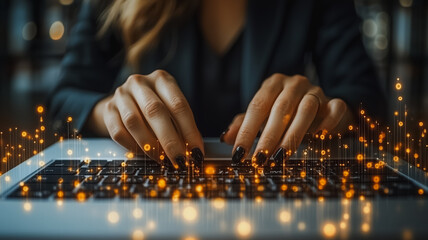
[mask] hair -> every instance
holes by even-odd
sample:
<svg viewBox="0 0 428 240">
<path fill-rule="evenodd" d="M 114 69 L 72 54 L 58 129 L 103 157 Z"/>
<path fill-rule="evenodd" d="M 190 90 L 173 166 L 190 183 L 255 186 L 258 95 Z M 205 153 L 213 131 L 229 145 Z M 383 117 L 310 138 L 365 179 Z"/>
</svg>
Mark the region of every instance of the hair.
<svg viewBox="0 0 428 240">
<path fill-rule="evenodd" d="M 132 67 L 137 67 L 142 55 L 147 52 L 149 48 L 155 45 L 166 25 L 177 20 L 180 20 L 189 15 L 195 10 L 198 4 L 199 0 L 114 0 L 103 12 L 100 17 L 101 26 L 97 36 L 103 36 L 107 31 L 113 27 L 119 29 L 126 51 L 126 60 Z"/>
</svg>

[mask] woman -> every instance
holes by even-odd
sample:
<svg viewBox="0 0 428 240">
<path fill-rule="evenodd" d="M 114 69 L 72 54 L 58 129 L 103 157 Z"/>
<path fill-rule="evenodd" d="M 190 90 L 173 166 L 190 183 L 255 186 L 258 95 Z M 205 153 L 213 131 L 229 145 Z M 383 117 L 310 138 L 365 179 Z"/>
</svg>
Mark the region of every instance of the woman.
<svg viewBox="0 0 428 240">
<path fill-rule="evenodd" d="M 356 15 L 352 1 L 334 0 L 275 1 L 239 0 L 181 0 L 117 0 L 104 9 L 98 5 L 84 3 L 77 22 L 70 36 L 68 49 L 63 61 L 60 84 L 50 99 L 50 109 L 56 122 L 63 122 L 67 116 L 73 116 L 76 128 L 84 134 L 89 132 L 101 136 L 109 136 L 124 147 L 134 150 L 147 144 L 155 145 L 158 140 L 164 152 L 176 168 L 185 168 L 186 150 L 190 150 L 196 164 L 202 162 L 204 153 L 202 136 L 218 136 L 222 128 L 228 129 L 221 134 L 222 141 L 233 145 L 232 161 L 238 162 L 247 156 L 258 132 L 263 129 L 253 156 L 257 165 L 263 165 L 271 155 L 278 162 L 297 148 L 306 132 L 335 131 L 342 129 L 350 123 L 361 102 L 372 112 L 382 110 L 383 97 L 373 67 L 363 48 L 359 31 L 359 20 Z M 303 76 L 305 68 L 310 62 L 314 63 L 319 87 Z"/>
</svg>

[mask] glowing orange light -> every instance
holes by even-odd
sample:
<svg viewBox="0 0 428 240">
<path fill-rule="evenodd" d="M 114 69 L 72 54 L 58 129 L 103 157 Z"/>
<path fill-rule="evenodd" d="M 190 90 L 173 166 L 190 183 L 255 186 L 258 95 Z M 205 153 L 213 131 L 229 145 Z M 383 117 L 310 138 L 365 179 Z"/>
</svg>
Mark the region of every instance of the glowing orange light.
<svg viewBox="0 0 428 240">
<path fill-rule="evenodd" d="M 367 168 L 371 168 L 372 166 L 372 162 L 369 162 L 365 165 L 367 165 Z"/>
<path fill-rule="evenodd" d="M 401 128 L 403 126 L 403 122 L 401 121 L 400 120 L 398 124 Z"/>
<path fill-rule="evenodd" d="M 209 166 L 205 169 L 205 173 L 209 175 L 215 174 L 215 168 L 211 166 Z"/>
<path fill-rule="evenodd" d="M 64 192 L 60 190 L 60 191 L 57 192 L 58 199 L 59 198 L 63 198 L 64 196 Z"/>
<path fill-rule="evenodd" d="M 335 236 L 336 232 L 336 228 L 332 223 L 328 223 L 324 225 L 323 230 L 324 235 L 328 238 L 331 238 Z"/>
<path fill-rule="evenodd" d="M 364 138 L 361 136 L 360 135 L 359 140 L 360 142 L 364 142 Z"/>
<path fill-rule="evenodd" d="M 395 111 L 394 114 L 396 116 L 398 116 L 398 111 Z"/>
<path fill-rule="evenodd" d="M 349 175 L 349 171 L 345 171 L 347 170 L 343 171 L 343 176 L 347 177 Z"/>
<path fill-rule="evenodd" d="M 306 172 L 305 171 L 301 171 L 300 176 L 302 177 L 300 178 L 305 178 L 306 176 Z"/>
<path fill-rule="evenodd" d="M 383 151 L 383 146 L 379 146 L 379 150 L 382 151 Z"/>
<path fill-rule="evenodd" d="M 132 152 L 128 152 L 127 151 L 126 156 L 128 159 L 133 159 L 134 157 L 134 153 Z"/>
<path fill-rule="evenodd" d="M 363 110 L 361 110 L 360 113 L 362 115 L 366 112 Z"/>
<path fill-rule="evenodd" d="M 44 111 L 44 110 L 43 106 L 38 106 L 37 109 L 38 114 L 39 113 L 43 113 Z"/>
<path fill-rule="evenodd" d="M 198 192 L 198 193 L 202 192 L 203 188 L 202 185 L 198 184 L 195 188 L 196 192 Z"/>
<path fill-rule="evenodd" d="M 326 185 L 327 182 L 325 178 L 321 178 L 319 181 L 319 184 L 322 186 Z"/>
<path fill-rule="evenodd" d="M 349 125 L 348 128 L 351 132 L 353 130 L 353 126 L 351 125 Z"/>
<path fill-rule="evenodd" d="M 416 159 L 420 158 L 419 157 L 419 156 L 416 152 L 414 155 L 415 160 Z"/>
<path fill-rule="evenodd" d="M 423 189 L 419 189 L 418 192 L 419 195 L 423 195 L 424 194 L 424 190 Z"/>
<path fill-rule="evenodd" d="M 396 99 L 398 99 L 398 101 L 402 101 L 403 100 L 402 96 L 400 96 Z"/>
<path fill-rule="evenodd" d="M 323 140 L 325 139 L 325 135 L 320 135 L 320 139 Z"/>
<path fill-rule="evenodd" d="M 419 126 L 422 127 L 423 126 L 423 122 L 419 122 Z"/>
<path fill-rule="evenodd" d="M 371 123 L 373 124 L 370 124 L 370 128 L 374 129 L 375 128 L 375 124 Z"/>
<path fill-rule="evenodd" d="M 397 90 L 401 90 L 402 86 L 401 83 L 396 83 L 395 87 Z"/>
<path fill-rule="evenodd" d="M 25 192 L 28 192 L 29 191 L 29 187 L 27 186 L 23 186 L 22 190 Z"/>
<path fill-rule="evenodd" d="M 27 136 L 27 132 L 25 131 L 24 130 L 21 134 L 22 137 L 26 137 Z"/>
<path fill-rule="evenodd" d="M 321 155 L 325 155 L 326 153 L 326 151 L 325 150 L 321 150 Z"/>
<path fill-rule="evenodd" d="M 158 187 L 162 189 L 166 187 L 166 183 L 165 179 L 162 178 L 158 180 Z"/>
<path fill-rule="evenodd" d="M 164 160 L 165 158 L 165 156 L 161 154 L 159 157 L 160 160 Z"/>
<path fill-rule="evenodd" d="M 375 190 L 379 190 L 379 183 L 378 185 L 377 183 L 373 185 L 373 189 Z"/>
<path fill-rule="evenodd" d="M 281 184 L 281 189 L 282 191 L 286 191 L 288 188 L 289 187 L 285 184 L 283 184 L 282 186 Z"/>
<path fill-rule="evenodd" d="M 72 117 L 70 115 L 67 119 L 67 122 L 72 122 Z"/>
<path fill-rule="evenodd" d="M 86 200 L 86 194 L 83 192 L 79 192 L 77 195 L 77 200 L 80 202 L 82 202 Z"/>
<path fill-rule="evenodd" d="M 373 178 L 373 182 L 378 183 L 379 183 L 380 179 L 379 176 L 374 176 Z"/>
<path fill-rule="evenodd" d="M 357 160 L 361 161 L 361 160 L 365 159 L 364 158 L 363 154 L 358 154 L 357 156 Z"/>
</svg>

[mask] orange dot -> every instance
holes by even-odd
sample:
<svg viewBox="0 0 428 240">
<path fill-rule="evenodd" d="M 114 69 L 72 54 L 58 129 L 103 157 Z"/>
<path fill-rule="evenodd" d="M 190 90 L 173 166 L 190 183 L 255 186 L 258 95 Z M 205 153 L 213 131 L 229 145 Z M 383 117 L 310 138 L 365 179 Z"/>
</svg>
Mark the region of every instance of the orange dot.
<svg viewBox="0 0 428 240">
<path fill-rule="evenodd" d="M 422 127 L 423 126 L 423 122 L 419 122 L 419 126 Z"/>
<path fill-rule="evenodd" d="M 418 192 L 419 195 L 423 195 L 424 194 L 424 190 L 423 189 L 419 189 Z"/>
<path fill-rule="evenodd" d="M 43 106 L 38 106 L 37 109 L 38 114 L 39 113 L 43 113 L 44 111 L 44 110 Z"/>
<path fill-rule="evenodd" d="M 403 126 L 403 122 L 401 121 L 400 120 L 398 124 L 401 128 Z"/>
<path fill-rule="evenodd" d="M 416 159 L 420 157 L 419 156 L 416 152 L 414 155 L 415 160 Z"/>
<path fill-rule="evenodd" d="M 362 115 L 366 112 L 363 110 L 361 110 L 360 113 Z"/>
<path fill-rule="evenodd" d="M 395 87 L 396 87 L 397 90 L 401 90 L 402 86 L 401 83 L 396 83 Z"/>
<path fill-rule="evenodd" d="M 79 192 L 77 195 L 77 200 L 80 202 L 82 202 L 86 200 L 86 196 L 84 192 Z"/>
<path fill-rule="evenodd" d="M 22 137 L 26 137 L 27 136 L 27 132 L 25 131 L 24 130 L 21 134 Z"/>
<path fill-rule="evenodd" d="M 64 192 L 60 190 L 61 191 L 58 191 L 57 195 L 59 198 L 63 198 L 64 196 Z"/>
<path fill-rule="evenodd" d="M 379 176 L 374 176 L 373 178 L 373 182 L 378 183 L 379 183 L 380 179 Z"/>
<path fill-rule="evenodd" d="M 349 125 L 348 128 L 351 132 L 353 130 L 353 126 L 351 125 Z"/>
<path fill-rule="evenodd" d="M 70 115 L 67 119 L 67 122 L 72 122 L 72 117 Z"/>
<path fill-rule="evenodd" d="M 159 178 L 158 184 L 159 188 L 163 189 L 164 188 L 166 187 L 166 183 L 165 179 L 161 178 L 160 180 Z"/>
<path fill-rule="evenodd" d="M 144 151 L 149 151 L 151 148 L 150 144 L 145 144 L 144 147 Z"/>
<path fill-rule="evenodd" d="M 215 173 L 215 168 L 211 166 L 209 166 L 205 169 L 205 173 L 211 175 Z"/>
<path fill-rule="evenodd" d="M 358 154 L 357 156 L 357 160 L 361 161 L 361 159 L 362 161 L 364 157 L 363 154 Z"/>
</svg>

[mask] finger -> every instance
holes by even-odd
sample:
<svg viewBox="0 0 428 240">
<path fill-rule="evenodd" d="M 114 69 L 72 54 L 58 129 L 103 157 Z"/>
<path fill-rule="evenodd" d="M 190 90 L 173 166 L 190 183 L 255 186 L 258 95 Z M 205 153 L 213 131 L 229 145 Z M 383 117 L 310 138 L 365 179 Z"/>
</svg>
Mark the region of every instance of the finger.
<svg viewBox="0 0 428 240">
<path fill-rule="evenodd" d="M 336 128 L 340 121 L 344 116 L 347 110 L 347 106 L 345 102 L 340 99 L 336 98 L 331 100 L 327 103 L 326 111 L 326 115 L 319 125 L 316 132 L 322 131 L 324 132 L 325 131 L 329 132 Z"/>
<path fill-rule="evenodd" d="M 266 161 L 278 145 L 291 119 L 295 112 L 297 107 L 303 96 L 303 92 L 299 91 L 287 91 L 286 87 L 281 93 L 276 100 L 274 104 L 266 125 L 263 131 L 256 148 L 254 153 L 254 157 L 258 166 L 264 165 Z"/>
<path fill-rule="evenodd" d="M 184 169 L 186 160 L 185 153 L 185 146 L 183 141 L 180 137 L 171 119 L 171 115 L 162 101 L 151 88 L 147 86 L 149 84 L 141 84 L 142 81 L 149 81 L 142 76 L 138 81 L 133 81 L 130 90 L 146 120 L 155 134 L 165 152 L 175 167 Z"/>
<path fill-rule="evenodd" d="M 256 94 L 250 103 L 247 109 L 244 119 L 240 128 L 238 132 L 234 146 L 234 151 L 232 157 L 233 163 L 239 163 L 248 153 L 261 126 L 266 119 L 275 100 L 280 93 L 282 89 L 283 84 L 281 79 L 276 74 L 274 76 L 265 81 L 260 89 Z"/>
<path fill-rule="evenodd" d="M 296 114 L 284 136 L 278 148 L 274 154 L 274 158 L 275 162 L 279 164 L 283 162 L 285 155 L 289 155 L 295 151 L 300 144 L 304 136 L 314 120 L 316 116 L 319 106 L 319 101 L 317 97 L 313 95 L 305 95 L 302 100 L 299 104 Z"/>
<path fill-rule="evenodd" d="M 132 136 L 127 130 L 123 124 L 118 111 L 116 107 L 112 103 L 108 103 L 106 107 L 106 112 L 104 115 L 104 121 L 109 134 L 114 141 L 131 151 L 137 152 L 138 145 Z"/>
<path fill-rule="evenodd" d="M 156 146 L 157 140 L 154 134 L 148 127 L 142 116 L 142 115 L 136 104 L 134 100 L 130 95 L 125 93 L 123 88 L 119 87 L 116 91 L 119 93 L 114 99 L 121 118 L 122 123 L 133 138 L 144 152 L 153 159 L 159 162 L 159 158 L 161 154 L 162 150 L 157 148 L 157 151 L 153 151 L 153 146 Z"/>
<path fill-rule="evenodd" d="M 221 141 L 226 143 L 230 145 L 233 145 L 236 139 L 239 129 L 241 126 L 245 116 L 245 113 L 241 113 L 241 114 L 236 115 L 233 119 L 227 130 L 223 132 L 220 138 Z"/>
<path fill-rule="evenodd" d="M 188 144 L 190 150 L 195 161 L 200 165 L 203 160 L 203 154 L 204 150 L 202 137 L 196 125 L 192 111 L 184 95 L 179 88 L 174 78 L 166 72 L 161 70 L 157 70 L 148 76 L 154 78 L 154 83 L 155 91 L 166 106 L 174 119 L 177 126 L 186 144 Z"/>
</svg>

